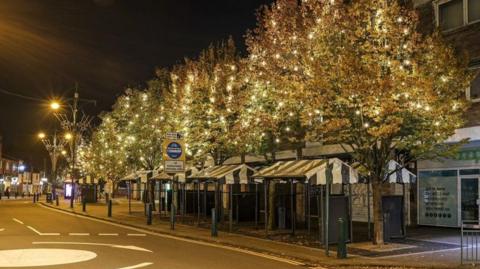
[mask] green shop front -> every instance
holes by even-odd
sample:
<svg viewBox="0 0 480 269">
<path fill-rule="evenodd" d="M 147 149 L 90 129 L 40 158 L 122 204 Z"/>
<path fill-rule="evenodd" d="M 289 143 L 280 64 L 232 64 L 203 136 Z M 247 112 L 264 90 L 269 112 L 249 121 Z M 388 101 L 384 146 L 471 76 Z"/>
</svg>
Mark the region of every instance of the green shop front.
<svg viewBox="0 0 480 269">
<path fill-rule="evenodd" d="M 418 161 L 417 204 L 417 219 L 419 225 L 441 226 L 448 227 L 460 227 L 462 221 L 476 222 L 480 222 L 480 144 L 480 140 L 476 140 L 464 145 L 454 159 L 447 159 L 440 161 Z"/>
</svg>

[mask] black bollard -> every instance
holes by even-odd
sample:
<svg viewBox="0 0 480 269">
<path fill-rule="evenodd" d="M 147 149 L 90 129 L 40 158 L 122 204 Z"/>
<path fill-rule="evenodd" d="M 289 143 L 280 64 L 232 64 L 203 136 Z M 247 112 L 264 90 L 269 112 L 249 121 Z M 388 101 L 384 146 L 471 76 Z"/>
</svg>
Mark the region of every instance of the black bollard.
<svg viewBox="0 0 480 269">
<path fill-rule="evenodd" d="M 86 212 L 86 200 L 83 196 L 82 201 L 82 211 L 85 212 Z"/>
<path fill-rule="evenodd" d="M 112 200 L 108 200 L 108 217 L 112 217 Z"/>
<path fill-rule="evenodd" d="M 56 206 L 59 206 L 59 199 L 58 195 L 55 196 L 56 200 Z"/>
<path fill-rule="evenodd" d="M 18 193 L 16 191 L 14 195 L 15 199 L 17 199 Z"/>
<path fill-rule="evenodd" d="M 343 259 L 347 258 L 347 248 L 346 244 L 347 236 L 347 230 L 346 223 L 343 218 L 339 218 L 338 221 L 339 232 L 338 235 L 337 257 L 339 259 Z"/>
<path fill-rule="evenodd" d="M 153 208 L 151 203 L 146 204 L 147 206 L 147 225 L 151 225 L 152 223 L 152 210 Z"/>
<path fill-rule="evenodd" d="M 175 205 L 173 204 L 171 204 L 171 213 L 170 218 L 171 230 L 174 230 L 175 228 Z"/>
<path fill-rule="evenodd" d="M 212 221 L 211 232 L 211 236 L 214 237 L 218 236 L 217 225 L 216 212 L 215 208 L 212 208 L 211 212 L 212 216 Z"/>
</svg>

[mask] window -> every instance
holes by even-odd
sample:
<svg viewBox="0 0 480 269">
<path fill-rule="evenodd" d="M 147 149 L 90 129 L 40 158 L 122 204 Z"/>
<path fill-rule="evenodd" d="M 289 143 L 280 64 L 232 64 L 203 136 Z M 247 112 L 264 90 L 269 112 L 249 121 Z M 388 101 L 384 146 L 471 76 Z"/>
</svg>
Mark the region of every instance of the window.
<svg viewBox="0 0 480 269">
<path fill-rule="evenodd" d="M 454 0 L 439 5 L 439 25 L 443 30 L 447 30 L 457 28 L 463 26 L 464 22 L 463 21 L 463 0 Z"/>
<path fill-rule="evenodd" d="M 437 26 L 439 26 L 442 30 L 446 31 L 455 29 L 471 23 L 480 22 L 480 0 L 438 0 L 435 2 L 435 9 Z"/>
<path fill-rule="evenodd" d="M 480 20 L 480 0 L 468 0 L 468 21 L 469 23 L 473 22 L 478 21 Z"/>
<path fill-rule="evenodd" d="M 470 87 L 467 92 L 467 99 L 468 99 L 474 102 L 480 102 L 480 72 L 479 72 L 471 83 L 470 86 Z"/>
</svg>

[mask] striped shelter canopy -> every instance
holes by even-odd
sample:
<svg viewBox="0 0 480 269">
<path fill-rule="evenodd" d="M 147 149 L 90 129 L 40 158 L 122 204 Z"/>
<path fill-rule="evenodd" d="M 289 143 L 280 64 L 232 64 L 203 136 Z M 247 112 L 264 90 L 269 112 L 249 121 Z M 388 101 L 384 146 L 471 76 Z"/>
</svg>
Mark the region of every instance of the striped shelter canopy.
<svg viewBox="0 0 480 269">
<path fill-rule="evenodd" d="M 186 178 L 193 174 L 198 173 L 198 169 L 194 166 L 190 166 L 189 169 L 187 165 L 187 170 L 183 173 L 177 173 L 176 176 L 179 182 L 184 183 L 186 183 Z"/>
<path fill-rule="evenodd" d="M 164 181 L 168 181 L 173 179 L 172 175 L 170 175 L 164 172 L 163 169 L 153 170 L 152 180 Z"/>
<path fill-rule="evenodd" d="M 330 159 L 305 160 L 287 161 L 281 161 L 261 170 L 252 176 L 255 178 L 262 179 L 288 179 L 303 180 L 311 182 L 312 184 L 323 185 L 328 183 L 337 184 L 352 184 L 358 182 L 358 175 L 357 171 L 347 164 L 336 158 Z"/>
<path fill-rule="evenodd" d="M 153 171 L 151 170 L 138 170 L 140 171 L 136 171 L 131 174 L 128 175 L 121 179 L 123 181 L 135 181 L 139 179 L 140 179 L 142 183 L 148 182 L 147 181 L 147 179 L 152 175 Z"/>
<path fill-rule="evenodd" d="M 220 165 L 214 166 L 204 169 L 189 176 L 188 179 L 194 180 L 205 181 L 218 181 L 222 183 L 231 184 L 237 183 L 244 184 L 248 184 L 251 176 L 257 171 L 245 164 L 241 164 L 239 165 Z"/>
<path fill-rule="evenodd" d="M 134 172 L 132 173 L 127 175 L 122 178 L 121 181 L 134 181 L 138 180 L 140 176 L 138 176 L 136 172 Z"/>
<path fill-rule="evenodd" d="M 387 175 L 390 174 L 388 177 L 387 181 L 390 183 L 399 183 L 397 184 L 414 183 L 416 180 L 416 175 L 414 174 L 394 160 L 390 160 L 388 164 Z"/>
</svg>

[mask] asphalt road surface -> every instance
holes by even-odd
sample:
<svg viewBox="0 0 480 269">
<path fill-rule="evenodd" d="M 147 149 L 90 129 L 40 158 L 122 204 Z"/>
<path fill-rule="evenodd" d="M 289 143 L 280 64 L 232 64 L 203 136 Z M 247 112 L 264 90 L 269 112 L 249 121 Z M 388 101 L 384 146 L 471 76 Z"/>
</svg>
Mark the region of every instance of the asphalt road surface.
<svg viewBox="0 0 480 269">
<path fill-rule="evenodd" d="M 6 201 L 0 200 L 0 268 L 100 268 L 104 269 L 113 268 L 159 268 L 166 269 L 207 268 L 211 269 L 220 268 L 253 268 L 300 268 L 301 266 L 287 260 L 277 259 L 273 257 L 188 240 L 178 239 L 153 234 L 140 230 L 97 221 L 74 215 L 63 213 L 34 204 L 29 200 Z"/>
</svg>

